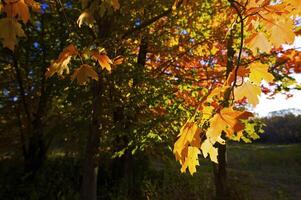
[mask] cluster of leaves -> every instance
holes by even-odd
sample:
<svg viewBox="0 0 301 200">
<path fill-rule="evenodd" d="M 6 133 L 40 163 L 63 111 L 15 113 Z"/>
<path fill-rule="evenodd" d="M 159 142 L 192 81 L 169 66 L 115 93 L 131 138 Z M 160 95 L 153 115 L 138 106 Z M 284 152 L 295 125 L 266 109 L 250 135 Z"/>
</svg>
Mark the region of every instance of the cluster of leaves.
<svg viewBox="0 0 301 200">
<path fill-rule="evenodd" d="M 236 30 L 240 31 L 237 35 L 237 46 L 233 48 L 238 51 L 235 65 L 229 68 L 233 70 L 228 74 L 229 66 L 225 62 L 221 69 L 225 76 L 218 85 L 216 81 L 211 84 L 207 83 L 207 87 L 214 89 L 209 89 L 198 104 L 195 114 L 185 123 L 180 132 L 179 137 L 174 146 L 174 153 L 177 159 L 182 165 L 181 171 L 185 172 L 187 167 L 192 175 L 196 170 L 196 166 L 199 165 L 198 158 L 200 153 L 206 158 L 209 154 L 211 161 L 218 163 L 217 156 L 218 152 L 215 146 L 216 142 L 225 144 L 225 138 L 222 138 L 222 133 L 225 133 L 226 138 L 237 140 L 241 139 L 248 141 L 243 135 L 243 132 L 246 128 L 243 121 L 251 117 L 251 113 L 247 111 L 242 111 L 240 105 L 248 103 L 255 107 L 259 102 L 259 97 L 264 87 L 261 86 L 263 80 L 273 85 L 276 81 L 273 75 L 278 73 L 274 69 L 273 73 L 269 70 L 277 65 L 266 57 L 274 50 L 279 49 L 282 44 L 290 44 L 295 40 L 294 23 L 294 18 L 300 14 L 299 4 L 295 1 L 286 1 L 274 3 L 268 0 L 255 1 L 228 1 L 230 5 L 234 18 L 232 24 L 225 25 L 227 30 L 231 30 L 231 26 L 239 26 Z M 282 57 L 287 58 L 285 55 L 294 50 L 283 51 Z M 296 68 L 295 66 L 289 65 L 288 68 Z M 225 59 L 234 59 L 229 57 Z"/>
<path fill-rule="evenodd" d="M 169 132 L 164 125 L 164 116 L 187 113 L 189 119 L 182 127 L 174 146 L 173 152 L 182 166 L 181 171 L 185 172 L 187 167 L 192 175 L 199 164 L 198 158 L 200 154 L 217 163 L 217 143 L 224 144 L 226 138 L 236 140 L 247 140 L 245 134 L 250 127 L 244 122 L 252 117 L 252 113 L 246 110 L 246 105 L 250 104 L 254 107 L 258 104 L 261 93 L 275 94 L 278 90 L 268 89 L 262 85 L 267 82 L 272 86 L 279 86 L 294 72 L 300 72 L 300 59 L 299 52 L 295 50 L 283 50 L 281 44 L 291 44 L 298 33 L 294 23 L 301 11 L 298 0 L 284 0 L 280 2 L 268 0 L 224 0 L 214 1 L 180 0 L 164 2 L 156 1 L 145 6 L 138 1 L 122 2 L 115 0 L 81 0 L 81 13 L 76 21 L 80 29 L 89 32 L 89 34 L 75 33 L 77 39 L 72 41 L 65 47 L 56 60 L 52 61 L 44 76 L 48 78 L 56 74 L 62 77 L 69 73 L 70 62 L 80 67 L 72 68 L 71 80 L 76 80 L 79 85 L 87 85 L 90 79 L 101 84 L 106 81 L 105 92 L 108 112 L 102 116 L 110 121 L 108 131 L 116 130 L 119 124 L 121 130 L 131 127 L 134 137 L 140 137 L 136 130 L 147 131 L 146 137 L 160 139 L 158 132 Z M 41 8 L 35 1 L 19 0 L 4 0 L 2 11 L 4 17 L 0 19 L 0 36 L 3 40 L 3 45 L 13 51 L 17 43 L 17 38 L 26 36 L 20 23 L 26 24 L 30 18 L 28 6 L 37 11 Z M 140 64 L 136 57 L 142 47 L 142 40 L 148 40 L 147 52 L 144 69 L 137 69 L 136 63 Z M 131 116 L 124 116 L 120 119 L 113 120 L 112 113 L 121 106 L 115 104 L 122 104 L 122 111 L 129 111 Z M 170 118 L 171 129 L 176 130 L 184 116 Z M 128 36 L 145 28 L 137 38 Z M 163 13 L 158 15 L 151 13 L 152 9 Z M 127 142 L 131 145 L 132 140 L 127 138 Z M 68 24 L 66 13 L 63 13 L 65 19 Z M 139 120 L 139 129 L 135 126 Z M 159 126 L 155 131 L 151 128 Z M 127 62 L 122 61 L 124 56 Z"/>
</svg>

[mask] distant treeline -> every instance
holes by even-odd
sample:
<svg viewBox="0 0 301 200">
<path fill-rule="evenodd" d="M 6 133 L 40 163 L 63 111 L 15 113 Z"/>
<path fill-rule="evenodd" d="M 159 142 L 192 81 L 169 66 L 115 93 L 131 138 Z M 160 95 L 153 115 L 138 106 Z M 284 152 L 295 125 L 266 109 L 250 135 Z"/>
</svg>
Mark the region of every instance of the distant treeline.
<svg viewBox="0 0 301 200">
<path fill-rule="evenodd" d="M 267 143 L 287 143 L 285 144 L 292 143 L 300 143 L 301 141 L 301 115 L 296 116 L 292 114 L 286 114 L 288 115 L 280 116 L 274 116 L 266 118 L 263 119 L 263 123 L 264 122 L 266 126 L 264 128 L 264 133 L 260 135 L 260 139 L 256 141 L 258 142 Z"/>
</svg>

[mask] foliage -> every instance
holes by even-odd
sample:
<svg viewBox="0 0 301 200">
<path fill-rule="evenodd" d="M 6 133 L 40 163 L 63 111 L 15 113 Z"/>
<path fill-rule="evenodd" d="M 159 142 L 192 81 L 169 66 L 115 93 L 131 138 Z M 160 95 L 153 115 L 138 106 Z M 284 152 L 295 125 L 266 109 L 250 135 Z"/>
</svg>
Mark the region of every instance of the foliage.
<svg viewBox="0 0 301 200">
<path fill-rule="evenodd" d="M 105 154 L 115 158 L 133 154 L 138 150 L 144 151 L 155 148 L 154 144 L 160 143 L 170 145 L 176 132 L 180 132 L 172 150 L 180 163 L 182 172 L 189 170 L 193 175 L 199 163 L 199 155 L 210 158 L 212 162 L 218 163 L 218 144 L 225 144 L 227 139 L 248 141 L 257 137 L 255 129 L 261 129 L 246 120 L 252 119 L 253 114 L 247 110 L 249 103 L 255 108 L 262 92 L 273 95 L 281 91 L 297 87 L 290 74 L 300 72 L 300 52 L 294 49 L 283 50 L 281 44 L 293 44 L 295 36 L 299 34 L 297 21 L 301 11 L 299 3 L 295 0 L 272 1 L 268 0 L 247 0 L 161 1 L 146 1 L 90 0 L 71 3 L 51 0 L 41 4 L 32 0 L 4 0 L 1 5 L 0 34 L 4 48 L 11 58 L 6 60 L 0 76 L 8 72 L 11 81 L 15 75 L 18 81 L 10 91 L 20 96 L 14 120 L 19 122 L 21 146 L 35 149 L 28 153 L 27 157 L 35 156 L 38 151 L 45 155 L 46 147 L 44 128 L 53 125 L 52 130 L 59 129 L 60 125 L 65 126 L 70 132 L 75 133 L 75 123 L 81 123 L 89 128 L 90 134 L 87 138 L 87 159 L 97 159 Z M 36 62 L 41 56 L 44 61 L 35 64 L 32 70 L 38 72 L 38 76 L 27 79 L 28 72 L 25 66 Z M 5 108 L 15 108 L 14 102 L 3 102 Z M 66 76 L 83 87 L 66 82 Z M 35 48 L 28 51 L 25 44 L 35 44 Z M 29 96 L 26 87 L 34 89 Z M 54 88 L 52 95 L 46 87 Z M 272 89 L 263 86 L 267 82 Z M 41 37 L 41 42 L 36 42 L 37 37 Z M 51 123 L 49 121 L 55 117 L 59 117 Z M 43 144 L 36 150 L 36 144 Z M 63 27 L 59 29 L 56 21 Z M 33 86 L 36 80 L 39 86 Z M 6 89 L 10 84 L 4 84 Z M 30 9 L 38 13 L 33 14 Z"/>
</svg>

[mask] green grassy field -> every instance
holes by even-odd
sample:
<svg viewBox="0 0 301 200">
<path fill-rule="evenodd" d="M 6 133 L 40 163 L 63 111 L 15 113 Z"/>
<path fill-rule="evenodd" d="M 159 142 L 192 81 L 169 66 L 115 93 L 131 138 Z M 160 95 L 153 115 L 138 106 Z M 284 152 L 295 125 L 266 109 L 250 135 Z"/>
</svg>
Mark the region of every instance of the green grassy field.
<svg viewBox="0 0 301 200">
<path fill-rule="evenodd" d="M 239 144 L 230 144 L 227 148 L 228 171 L 229 191 L 231 195 L 231 200 L 297 200 L 301 199 L 301 144 L 283 145 Z M 134 180 L 132 183 L 139 197 L 134 198 L 129 196 L 130 192 L 129 183 L 129 177 L 121 177 L 117 179 L 112 183 L 112 178 L 109 174 L 112 169 L 110 166 L 105 170 L 100 173 L 99 181 L 99 199 L 126 200 L 132 199 L 163 200 L 212 200 L 214 197 L 214 188 L 212 168 L 212 164 L 208 160 L 202 159 L 196 173 L 192 176 L 188 173 L 180 173 L 180 166 L 175 160 L 172 154 L 166 154 L 162 161 L 162 156 L 145 161 L 142 153 L 142 159 L 136 159 L 133 164 Z M 26 175 L 22 174 L 22 162 L 17 161 L 10 159 L 0 161 L 0 199 L 28 199 L 32 200 L 39 199 L 70 199 L 74 200 L 78 199 L 79 195 L 81 163 L 77 156 L 73 157 L 67 157 L 61 154 L 52 153 L 43 167 L 35 179 L 29 182 L 25 182 Z"/>
<path fill-rule="evenodd" d="M 289 199 L 296 200 L 301 199 L 301 144 L 285 145 L 270 145 L 248 144 L 244 145 L 233 145 L 229 146 L 228 157 L 228 165 L 229 177 L 237 181 L 249 194 L 249 199 Z"/>
<path fill-rule="evenodd" d="M 231 194 L 231 200 L 281 200 L 297 200 L 301 199 L 301 144 L 281 145 L 241 144 L 232 144 L 227 147 L 228 174 L 229 190 Z M 170 165 L 165 166 L 164 172 L 165 178 L 169 181 L 159 184 L 159 187 L 152 189 L 155 193 L 159 191 L 160 198 L 149 198 L 152 199 L 213 199 L 214 193 L 214 186 L 213 179 L 212 164 L 207 160 L 201 159 L 200 165 L 197 169 L 197 173 L 192 176 L 188 173 L 180 174 L 179 170 L 180 166 L 171 161 Z"/>
</svg>

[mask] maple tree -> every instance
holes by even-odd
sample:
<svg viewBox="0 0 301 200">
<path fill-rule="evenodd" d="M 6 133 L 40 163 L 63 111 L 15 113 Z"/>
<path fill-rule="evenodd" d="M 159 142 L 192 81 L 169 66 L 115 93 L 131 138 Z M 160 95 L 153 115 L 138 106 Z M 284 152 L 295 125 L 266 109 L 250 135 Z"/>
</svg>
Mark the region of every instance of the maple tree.
<svg viewBox="0 0 301 200">
<path fill-rule="evenodd" d="M 99 164 L 95 164 L 99 145 L 98 136 L 103 139 L 113 129 L 113 125 L 126 121 L 124 127 L 130 127 L 138 121 L 137 116 L 131 118 L 117 111 L 118 118 L 111 115 L 117 110 L 129 109 L 138 98 L 135 93 L 145 97 L 158 89 L 156 84 L 165 84 L 169 91 L 162 89 L 157 96 L 167 93 L 163 98 L 157 98 L 156 102 L 145 101 L 135 107 L 138 111 L 132 115 L 138 115 L 142 124 L 148 122 L 142 118 L 156 120 L 173 112 L 172 107 L 181 108 L 189 117 L 180 130 L 177 140 L 174 144 L 173 152 L 180 163 L 182 173 L 188 169 L 191 174 L 195 173 L 199 162 L 199 156 L 209 157 L 215 164 L 220 162 L 219 149 L 223 148 L 227 139 L 237 140 L 244 139 L 246 132 L 246 120 L 252 118 L 252 113 L 246 110 L 245 105 L 250 104 L 254 107 L 259 103 L 259 96 L 264 92 L 272 95 L 286 88 L 286 79 L 291 78 L 290 74 L 300 72 L 300 53 L 293 49 L 284 50 L 281 44 L 292 44 L 296 36 L 300 32 L 294 22 L 301 13 L 300 4 L 295 0 L 272 1 L 268 0 L 220 0 L 212 1 L 180 0 L 163 2 L 157 1 L 143 5 L 138 1 L 120 2 L 116 0 L 94 1 L 80 0 L 81 5 L 76 5 L 81 11 L 73 23 L 62 7 L 61 16 L 68 27 L 76 28 L 70 41 L 50 64 L 45 72 L 47 80 L 56 75 L 63 78 L 67 77 L 85 87 L 90 83 L 92 96 L 91 111 L 91 127 L 86 148 L 85 173 L 83 184 L 83 199 L 91 199 L 90 195 L 96 195 L 91 184 L 95 183 L 95 174 Z M 18 40 L 25 40 L 26 33 L 23 28 L 30 22 L 30 11 L 39 12 L 41 4 L 32 0 L 6 0 L 1 3 L 3 16 L 0 20 L 0 37 L 4 46 L 14 52 L 18 46 Z M 62 3 L 59 0 L 55 3 L 49 0 L 48 4 L 61 7 Z M 111 108 L 109 101 L 125 105 Z M 274 89 L 267 89 L 263 83 L 268 83 Z M 186 116 L 182 116 L 177 123 L 181 123 Z M 124 74 L 122 78 L 115 74 Z M 109 97 L 113 93 L 115 97 Z"/>
</svg>

